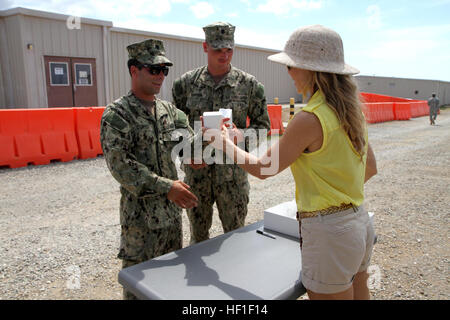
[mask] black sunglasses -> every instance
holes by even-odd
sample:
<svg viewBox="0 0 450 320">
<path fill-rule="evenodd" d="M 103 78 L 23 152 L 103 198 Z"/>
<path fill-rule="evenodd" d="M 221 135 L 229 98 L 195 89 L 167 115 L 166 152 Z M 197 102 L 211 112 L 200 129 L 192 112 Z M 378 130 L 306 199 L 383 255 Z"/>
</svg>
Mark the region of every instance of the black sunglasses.
<svg viewBox="0 0 450 320">
<path fill-rule="evenodd" d="M 161 71 L 163 72 L 164 76 L 167 76 L 169 72 L 169 68 L 166 66 L 145 65 L 144 65 L 141 65 L 152 75 L 159 75 Z"/>
</svg>

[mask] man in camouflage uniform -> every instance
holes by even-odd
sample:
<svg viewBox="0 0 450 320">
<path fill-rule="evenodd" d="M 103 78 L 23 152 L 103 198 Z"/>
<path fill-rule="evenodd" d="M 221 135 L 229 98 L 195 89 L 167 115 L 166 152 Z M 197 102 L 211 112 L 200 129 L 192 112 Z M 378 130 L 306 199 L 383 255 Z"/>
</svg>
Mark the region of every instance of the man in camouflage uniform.
<svg viewBox="0 0 450 320">
<path fill-rule="evenodd" d="M 189 116 L 191 127 L 194 127 L 194 121 L 199 121 L 199 117 L 206 111 L 217 111 L 221 108 L 232 109 L 232 120 L 238 129 L 246 128 L 247 115 L 250 120 L 250 128 L 270 130 L 270 125 L 263 85 L 253 76 L 232 66 L 231 62 L 234 46 L 234 33 L 235 27 L 228 23 L 217 22 L 204 27 L 205 41 L 203 47 L 208 59 L 207 65 L 188 72 L 183 75 L 174 82 L 172 91 L 174 104 Z M 228 232 L 244 226 L 249 198 L 249 186 L 247 173 L 235 164 L 220 164 L 216 163 L 209 165 L 204 164 L 185 165 L 181 168 L 186 172 L 185 182 L 191 186 L 194 193 L 199 199 L 198 207 L 187 210 L 190 222 L 191 238 L 191 244 L 208 239 L 209 235 L 209 230 L 212 224 L 213 204 L 216 203 L 224 232 Z"/>
<path fill-rule="evenodd" d="M 439 108 L 439 104 L 440 102 L 435 93 L 433 92 L 431 97 L 428 100 L 428 105 L 430 110 L 429 114 L 430 118 L 430 125 L 434 125 L 435 123 L 435 122 Z"/>
<path fill-rule="evenodd" d="M 172 148 L 179 142 L 173 141 L 177 134 L 176 129 L 181 128 L 189 133 L 183 136 L 192 138 L 192 129 L 190 129 L 186 115 L 169 102 L 160 100 L 154 97 L 159 91 L 172 63 L 165 56 L 163 42 L 150 39 L 142 42 L 133 44 L 127 47 L 129 55 L 128 66 L 132 81 L 131 91 L 106 107 L 101 120 L 101 142 L 106 162 L 111 174 L 120 184 L 121 197 L 120 206 L 121 239 L 118 257 L 123 260 L 122 266 L 125 268 L 178 249 L 182 248 L 182 231 L 181 208 L 190 208 L 197 205 L 198 198 L 188 190 L 189 186 L 178 180 L 176 168 L 171 158 Z M 124 289 L 124 299 L 136 299 L 134 295 Z"/>
</svg>

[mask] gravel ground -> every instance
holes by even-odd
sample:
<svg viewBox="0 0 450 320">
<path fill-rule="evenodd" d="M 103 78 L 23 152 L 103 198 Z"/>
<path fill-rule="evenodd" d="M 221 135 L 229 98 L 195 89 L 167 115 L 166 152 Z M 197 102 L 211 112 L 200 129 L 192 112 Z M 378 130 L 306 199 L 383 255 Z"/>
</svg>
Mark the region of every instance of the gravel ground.
<svg viewBox="0 0 450 320">
<path fill-rule="evenodd" d="M 120 230 L 118 209 L 119 203 L 118 184 L 111 176 L 102 157 L 93 159 L 14 169 L 0 168 L 0 299 L 121 299 L 122 289 L 116 279 L 122 263 L 116 257 L 118 251 Z M 366 207 L 375 213 L 375 225 L 378 236 L 370 270 L 373 299 L 449 299 L 449 250 L 450 156 L 450 110 L 441 110 L 436 126 L 430 126 L 427 117 L 369 125 L 369 138 L 377 158 L 379 173 L 366 184 Z M 294 198 L 294 182 L 288 169 L 275 177 L 262 181 L 250 176 L 251 190 L 247 224 L 263 219 L 263 210 Z M 218 236 L 223 230 L 215 213 L 210 236 Z M 183 245 L 188 246 L 189 230 L 187 217 L 183 214 Z"/>
</svg>

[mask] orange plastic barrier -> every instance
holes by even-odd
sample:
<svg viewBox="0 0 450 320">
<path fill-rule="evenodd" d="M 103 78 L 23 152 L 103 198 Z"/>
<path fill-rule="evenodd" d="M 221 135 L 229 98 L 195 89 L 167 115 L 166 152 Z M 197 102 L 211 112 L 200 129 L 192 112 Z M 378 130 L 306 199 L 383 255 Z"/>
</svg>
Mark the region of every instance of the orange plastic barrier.
<svg viewBox="0 0 450 320">
<path fill-rule="evenodd" d="M 270 124 L 271 128 L 269 132 L 268 131 L 268 135 L 275 135 L 280 134 L 280 135 L 284 133 L 284 129 L 282 121 L 282 106 L 280 105 L 267 105 L 267 108 L 270 120 Z"/>
<path fill-rule="evenodd" d="M 50 109 L 16 109 L 0 110 L 0 166 L 7 166 L 14 168 L 26 166 L 30 163 L 36 165 L 48 164 L 53 160 L 64 161 L 62 162 L 70 161 L 76 158 L 78 154 L 78 148 L 76 140 L 74 124 L 74 114 L 72 109 L 62 108 L 54 108 Z"/>
<path fill-rule="evenodd" d="M 408 102 L 412 101 L 410 99 L 395 97 L 385 95 L 370 93 L 361 92 L 361 96 L 363 101 L 368 103 L 383 102 Z"/>
<path fill-rule="evenodd" d="M 373 103 L 364 103 L 364 105 L 363 112 L 367 123 L 376 123 L 376 109 Z"/>
<path fill-rule="evenodd" d="M 411 102 L 394 102 L 394 119 L 397 120 L 409 120 L 411 117 Z"/>
<path fill-rule="evenodd" d="M 374 123 L 387 121 L 391 121 L 395 119 L 393 102 L 376 102 L 374 103 L 365 103 L 365 107 L 363 110 L 367 123 Z"/>
<path fill-rule="evenodd" d="M 429 115 L 429 109 L 427 101 L 423 100 L 418 100 L 420 101 L 412 101 L 411 104 L 411 116 L 412 118 L 424 116 Z"/>
<path fill-rule="evenodd" d="M 95 158 L 96 157 L 103 154 L 100 141 L 100 121 L 105 107 L 82 107 L 78 108 L 73 108 L 75 113 L 75 127 L 79 152 L 79 159 Z"/>
<path fill-rule="evenodd" d="M 378 94 L 361 92 L 361 100 L 366 104 L 366 109 L 364 112 L 367 122 L 371 123 L 394 120 L 407 120 L 411 118 L 429 115 L 429 108 L 426 100 L 417 100 L 394 97 Z M 394 103 L 393 108 L 394 119 L 391 119 L 391 115 L 380 109 L 381 107 L 374 104 L 375 103 L 389 103 Z"/>
</svg>

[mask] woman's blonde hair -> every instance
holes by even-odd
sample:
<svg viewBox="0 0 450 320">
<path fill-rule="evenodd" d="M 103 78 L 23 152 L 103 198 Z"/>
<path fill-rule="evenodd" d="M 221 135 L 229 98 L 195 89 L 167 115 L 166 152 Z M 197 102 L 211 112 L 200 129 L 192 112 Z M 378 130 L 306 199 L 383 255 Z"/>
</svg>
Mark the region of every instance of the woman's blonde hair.
<svg viewBox="0 0 450 320">
<path fill-rule="evenodd" d="M 360 99 L 360 95 L 359 90 L 352 76 L 321 72 L 311 72 L 312 74 L 310 81 L 310 85 L 305 87 L 305 89 L 311 89 L 311 92 L 315 92 L 317 89 L 321 91 L 325 98 L 327 104 L 335 113 L 343 129 L 347 134 L 355 149 L 361 155 L 361 160 L 364 153 L 364 147 L 366 143 L 365 138 L 365 119 L 362 111 L 363 105 Z"/>
</svg>

